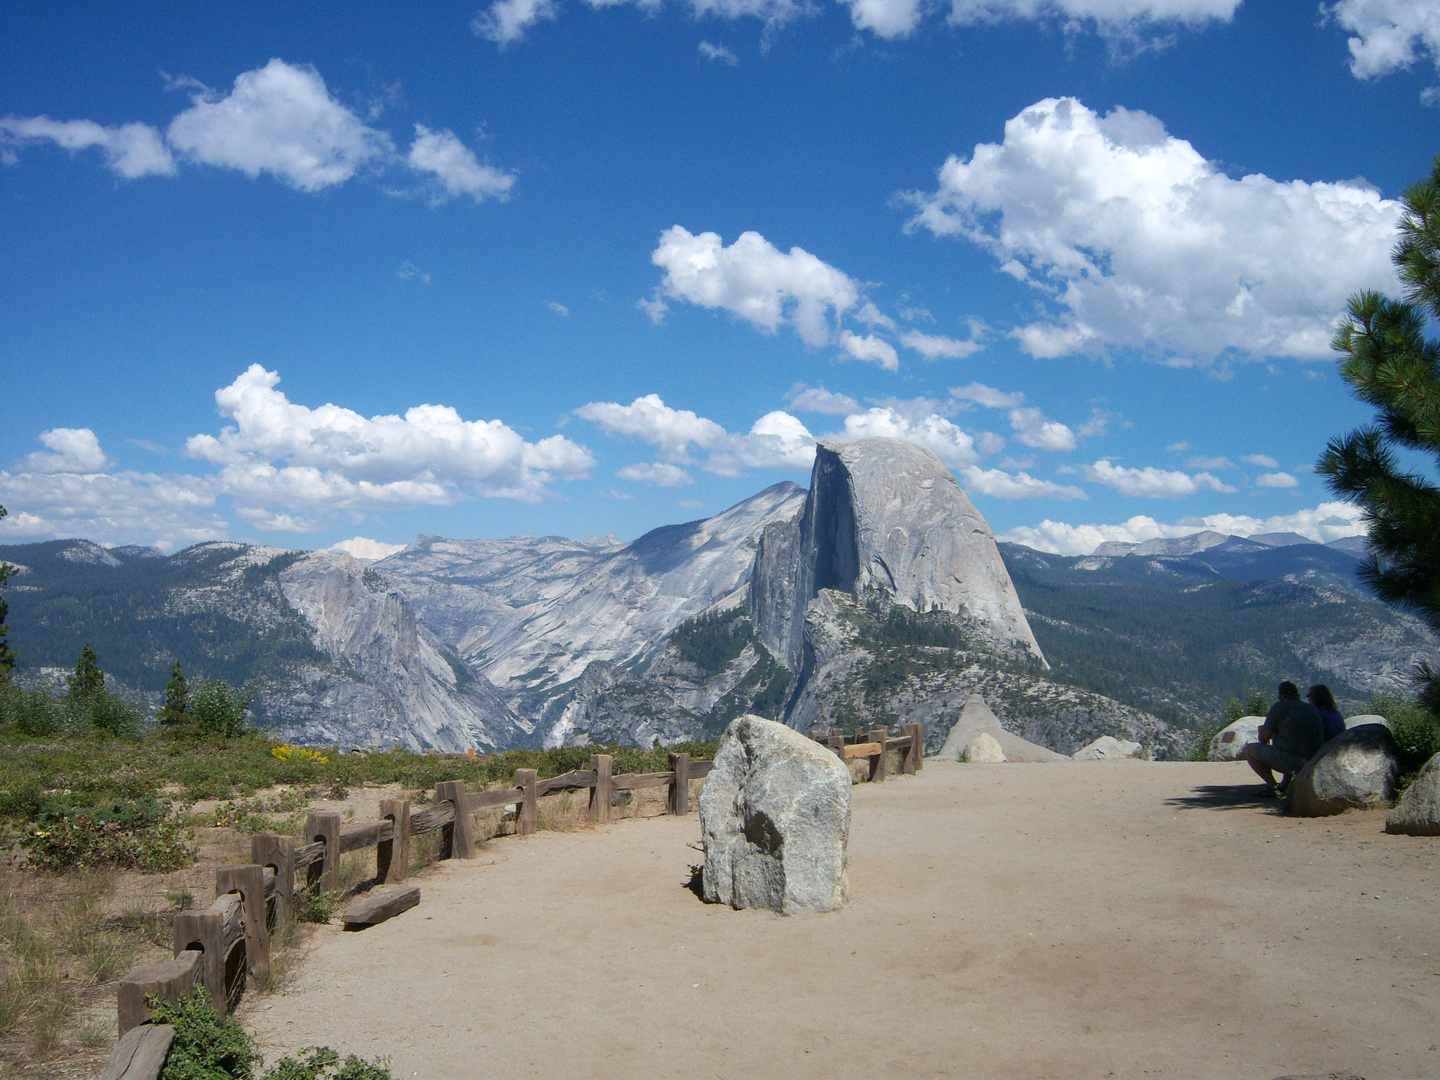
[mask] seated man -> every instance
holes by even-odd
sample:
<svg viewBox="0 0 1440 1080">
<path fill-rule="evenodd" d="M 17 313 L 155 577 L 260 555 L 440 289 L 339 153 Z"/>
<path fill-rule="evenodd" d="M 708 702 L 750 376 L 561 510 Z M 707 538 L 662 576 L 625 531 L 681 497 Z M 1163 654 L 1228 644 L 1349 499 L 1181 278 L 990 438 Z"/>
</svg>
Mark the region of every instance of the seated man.
<svg viewBox="0 0 1440 1080">
<path fill-rule="evenodd" d="M 1240 754 L 1264 781 L 1269 794 L 1284 790 L 1292 775 L 1300 770 L 1325 743 L 1323 718 L 1313 704 L 1300 700 L 1297 685 L 1285 680 L 1278 687 L 1279 699 L 1270 709 L 1258 732 L 1259 742 L 1245 745 Z M 1280 772 L 1283 778 L 1278 788 L 1272 770 Z"/>
</svg>

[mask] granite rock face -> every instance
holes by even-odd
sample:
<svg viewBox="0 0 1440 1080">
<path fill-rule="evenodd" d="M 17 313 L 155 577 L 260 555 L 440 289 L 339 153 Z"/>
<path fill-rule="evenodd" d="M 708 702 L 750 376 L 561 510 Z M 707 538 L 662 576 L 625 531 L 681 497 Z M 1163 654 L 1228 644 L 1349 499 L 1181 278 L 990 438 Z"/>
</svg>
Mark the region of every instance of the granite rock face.
<svg viewBox="0 0 1440 1080">
<path fill-rule="evenodd" d="M 1400 767 L 1399 753 L 1389 729 L 1377 723 L 1350 729 L 1328 742 L 1292 780 L 1291 812 L 1299 816 L 1311 817 L 1337 814 L 1351 808 L 1365 808 L 1386 805 L 1393 801 Z"/>
<path fill-rule="evenodd" d="M 1232 761 L 1239 760 L 1241 750 L 1245 745 L 1258 741 L 1258 732 L 1265 718 L 1261 716 L 1244 716 L 1219 731 L 1212 739 L 1207 754 L 1207 761 Z"/>
<path fill-rule="evenodd" d="M 1074 761 L 1107 761 L 1133 759 L 1143 756 L 1143 748 L 1140 743 L 1128 740 L 1120 740 L 1108 735 L 1103 735 L 1071 755 Z"/>
<path fill-rule="evenodd" d="M 389 578 L 345 554 L 324 550 L 301 557 L 278 574 L 280 591 L 309 627 L 314 645 L 333 663 L 329 670 L 309 665 L 298 672 L 299 686 L 269 702 L 269 719 L 284 735 L 311 743 L 351 746 L 390 746 L 457 751 L 469 748 L 498 749 L 524 739 L 523 725 L 489 682 L 473 674 L 428 631 L 418 624 L 410 604 Z"/>
<path fill-rule="evenodd" d="M 1386 831 L 1390 833 L 1424 836 L 1440 836 L 1440 754 L 1435 754 L 1422 768 L 1416 778 L 1387 818 Z"/>
<path fill-rule="evenodd" d="M 847 884 L 845 872 L 851 809 L 851 780 L 849 770 L 833 752 L 784 725 L 747 714 L 733 721 L 725 732 L 700 797 L 700 813 L 705 856 L 702 879 L 704 898 L 711 903 L 726 903 L 737 909 L 764 908 L 786 915 L 835 911 L 845 903 Z"/>
<path fill-rule="evenodd" d="M 962 615 L 996 642 L 1019 645 L 1044 662 L 988 524 L 935 454 L 919 446 L 899 439 L 875 438 L 842 444 L 818 444 L 810 491 L 798 519 L 773 523 L 762 533 L 750 586 L 750 605 L 756 628 L 767 647 L 794 672 L 803 667 L 806 606 L 824 589 L 859 595 L 876 589 L 898 604 L 921 613 L 936 610 Z"/>
<path fill-rule="evenodd" d="M 548 745 L 561 745 L 575 726 L 565 726 L 563 712 L 592 662 L 634 670 L 643 668 L 661 654 L 672 631 L 683 621 L 716 608 L 736 607 L 745 601 L 761 535 L 770 523 L 796 518 L 805 501 L 805 489 L 789 482 L 772 486 L 709 519 L 655 529 L 627 545 L 611 538 L 580 541 L 557 537 L 515 537 L 503 540 L 452 540 L 425 536 L 376 565 L 404 591 L 421 622 L 499 690 L 518 714 L 545 717 L 535 737 Z"/>
</svg>

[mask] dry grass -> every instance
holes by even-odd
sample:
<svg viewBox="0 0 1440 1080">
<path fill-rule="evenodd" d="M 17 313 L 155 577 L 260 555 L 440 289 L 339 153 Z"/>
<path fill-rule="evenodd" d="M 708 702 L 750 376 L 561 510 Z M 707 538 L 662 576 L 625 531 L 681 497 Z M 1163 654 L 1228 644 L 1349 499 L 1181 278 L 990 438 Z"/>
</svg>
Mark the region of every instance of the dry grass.
<svg viewBox="0 0 1440 1080">
<path fill-rule="evenodd" d="M 71 1019 L 103 995 L 101 989 L 122 975 L 141 953 L 152 947 L 154 931 L 146 919 L 113 916 L 110 906 L 116 875 L 94 872 L 55 877 L 26 877 L 10 872 L 0 884 L 0 1064 L 8 1076 L 59 1075 L 41 1063 L 71 1051 L 104 1045 L 113 1035 L 113 1018 L 108 1025 L 94 1017 L 77 1029 Z"/>
</svg>

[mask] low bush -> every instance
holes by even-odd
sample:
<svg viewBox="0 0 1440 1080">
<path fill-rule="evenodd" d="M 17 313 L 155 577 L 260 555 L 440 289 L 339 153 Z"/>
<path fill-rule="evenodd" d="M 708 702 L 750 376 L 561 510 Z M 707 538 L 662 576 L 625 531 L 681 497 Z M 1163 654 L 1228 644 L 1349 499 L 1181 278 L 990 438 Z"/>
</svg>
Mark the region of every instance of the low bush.
<svg viewBox="0 0 1440 1080">
<path fill-rule="evenodd" d="M 155 1001 L 152 1011 L 155 1021 L 175 1026 L 175 1037 L 159 1080 L 254 1080 L 262 1057 L 251 1038 L 233 1017 L 217 1020 L 207 994 L 202 989 L 180 1002 Z M 351 1054 L 342 1060 L 337 1052 L 327 1047 L 308 1047 L 293 1057 L 284 1057 L 258 1080 L 393 1080 L 391 1072 L 382 1064 L 371 1064 Z"/>
<path fill-rule="evenodd" d="M 111 867 L 152 872 L 172 871 L 191 864 L 196 853 L 187 841 L 187 828 L 165 807 L 151 799 L 139 799 L 100 808 L 48 808 L 41 811 L 37 823 L 22 833 L 20 841 L 28 853 L 31 866 L 51 872 L 83 868 Z"/>
<path fill-rule="evenodd" d="M 1440 751 L 1440 720 L 1419 700 L 1395 694 L 1382 693 L 1375 696 L 1366 707 L 1367 712 L 1383 716 L 1389 721 L 1390 729 L 1398 746 L 1407 757 L 1421 763 Z"/>
</svg>

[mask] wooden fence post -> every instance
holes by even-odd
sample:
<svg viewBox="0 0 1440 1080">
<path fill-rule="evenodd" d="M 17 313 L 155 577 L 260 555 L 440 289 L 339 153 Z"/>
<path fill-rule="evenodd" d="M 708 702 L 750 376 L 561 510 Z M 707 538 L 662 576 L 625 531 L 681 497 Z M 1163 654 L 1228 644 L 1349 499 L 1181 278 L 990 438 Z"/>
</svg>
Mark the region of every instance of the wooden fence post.
<svg viewBox="0 0 1440 1080">
<path fill-rule="evenodd" d="M 452 823 L 442 827 L 441 858 L 474 859 L 476 852 L 473 835 L 473 820 L 470 813 L 462 781 L 447 781 L 436 784 L 436 801 L 450 801 L 454 807 L 454 818 Z"/>
<path fill-rule="evenodd" d="M 264 869 L 261 865 L 225 866 L 217 870 L 217 897 L 234 891 L 240 894 L 243 921 L 247 971 L 251 977 L 258 977 L 268 974 L 270 966 L 270 943 L 266 917 L 266 903 L 264 889 Z"/>
<path fill-rule="evenodd" d="M 538 829 L 538 809 L 536 788 L 538 771 L 531 769 L 517 769 L 515 773 L 515 785 L 522 790 L 522 795 L 517 808 L 517 835 L 531 835 Z"/>
<path fill-rule="evenodd" d="M 879 743 L 880 750 L 878 754 L 872 756 L 870 764 L 870 781 L 875 782 L 882 782 L 886 779 L 887 771 L 887 756 L 885 748 L 888 732 L 887 728 L 879 728 L 870 730 L 868 741 Z"/>
<path fill-rule="evenodd" d="M 133 1028 L 147 1023 L 152 1019 L 149 1002 L 153 998 L 175 1001 L 188 997 L 203 966 L 204 956 L 198 951 L 185 950 L 178 954 L 174 959 L 156 964 L 135 967 L 118 983 L 117 992 L 118 1031 L 121 1036 Z"/>
<path fill-rule="evenodd" d="M 276 876 L 274 895 L 274 918 L 273 929 L 278 932 L 290 923 L 294 917 L 294 854 L 295 842 L 293 838 L 267 834 L 260 834 L 251 837 L 251 861 L 263 867 L 273 867 Z"/>
<path fill-rule="evenodd" d="M 595 754 L 590 757 L 590 767 L 596 771 L 596 782 L 590 793 L 589 810 L 588 814 L 590 822 L 605 823 L 610 820 L 612 789 L 612 779 L 613 757 L 607 754 Z"/>
<path fill-rule="evenodd" d="M 828 746 L 844 761 L 844 756 L 845 740 L 843 734 L 837 734 L 833 732 L 826 740 Z"/>
<path fill-rule="evenodd" d="M 406 799 L 381 799 L 380 804 L 380 816 L 392 822 L 392 838 L 377 843 L 377 879 L 382 884 L 401 883 L 408 875 L 410 860 L 410 822 L 411 802 Z"/>
<path fill-rule="evenodd" d="M 908 775 L 915 775 L 923 768 L 924 743 L 923 724 L 919 723 L 906 724 L 906 729 L 910 737 L 911 741 L 904 758 L 903 771 Z"/>
<path fill-rule="evenodd" d="M 195 980 L 208 991 L 217 1015 L 222 1020 L 228 1012 L 228 1000 L 225 979 L 226 957 L 224 953 L 222 921 L 220 915 L 211 911 L 191 911 L 178 912 L 174 921 L 174 952 L 177 957 L 183 952 L 197 948 L 202 953 Z"/>
<path fill-rule="evenodd" d="M 341 815 L 332 811 L 311 811 L 307 818 L 306 829 L 307 842 L 322 842 L 325 846 L 322 860 L 309 866 L 307 874 L 307 887 L 313 887 L 318 883 L 323 892 L 339 892 L 339 837 L 341 825 Z"/>
<path fill-rule="evenodd" d="M 685 816 L 688 812 L 689 786 L 689 755 L 685 753 L 670 753 L 668 757 L 670 769 L 674 774 L 669 786 L 669 813 L 679 816 Z"/>
</svg>

